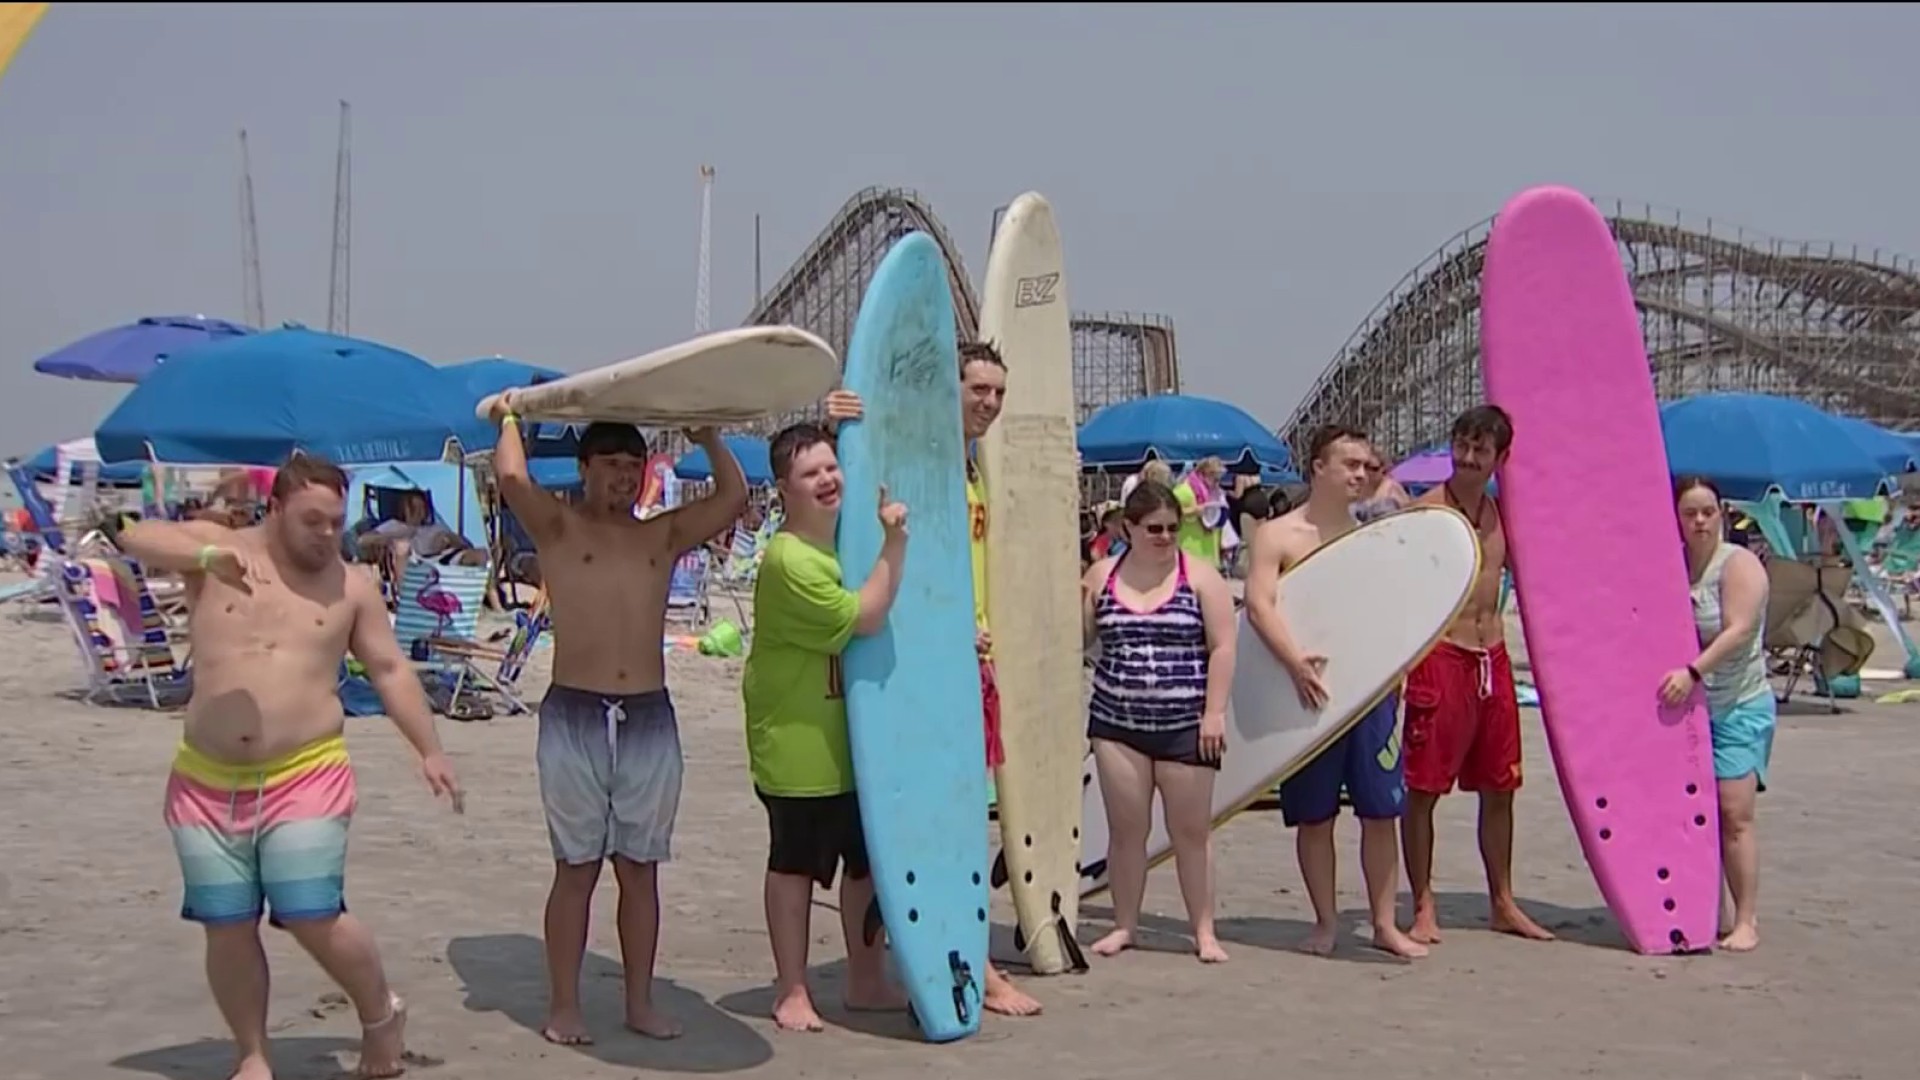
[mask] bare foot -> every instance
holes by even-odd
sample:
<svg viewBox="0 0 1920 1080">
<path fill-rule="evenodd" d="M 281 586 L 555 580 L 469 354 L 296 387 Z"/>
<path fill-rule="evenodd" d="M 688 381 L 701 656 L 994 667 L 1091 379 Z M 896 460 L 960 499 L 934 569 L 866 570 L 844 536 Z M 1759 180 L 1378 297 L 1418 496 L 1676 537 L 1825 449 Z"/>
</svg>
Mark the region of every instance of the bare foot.
<svg viewBox="0 0 1920 1080">
<path fill-rule="evenodd" d="M 850 984 L 843 998 L 843 1005 L 849 1012 L 892 1012 L 905 1010 L 909 1003 L 903 991 L 890 983 L 883 980 L 877 988 L 870 989 L 862 987 L 857 989 Z"/>
<path fill-rule="evenodd" d="M 1313 956 L 1326 957 L 1331 956 L 1334 951 L 1337 932 L 1337 927 L 1324 927 L 1316 925 L 1301 945 L 1301 951 Z"/>
<path fill-rule="evenodd" d="M 1196 937 L 1196 951 L 1200 962 L 1210 964 L 1225 963 L 1228 959 L 1228 955 L 1214 935 L 1204 935 Z"/>
<path fill-rule="evenodd" d="M 772 1010 L 772 1016 L 779 1030 L 798 1032 L 818 1032 L 824 1030 L 824 1023 L 811 1001 L 809 991 L 802 986 L 784 993 L 777 994 Z"/>
<path fill-rule="evenodd" d="M 399 996 L 390 994 L 388 1015 L 383 1019 L 371 1024 L 363 1024 L 363 1036 L 360 1061 L 355 1075 L 363 1080 L 396 1077 L 404 1073 L 406 1006 Z"/>
<path fill-rule="evenodd" d="M 1732 931 L 1719 941 L 1719 948 L 1732 952 L 1748 952 L 1757 948 L 1759 941 L 1757 926 L 1751 924 L 1735 926 Z"/>
<path fill-rule="evenodd" d="M 1490 923 L 1492 931 L 1518 936 L 1529 940 L 1542 941 L 1556 940 L 1554 934 L 1534 921 L 1513 900 L 1500 904 L 1496 904 L 1491 915 Z"/>
<path fill-rule="evenodd" d="M 1090 951 L 1099 956 L 1108 957 L 1114 956 L 1133 947 L 1133 935 L 1131 931 L 1116 928 L 1099 939 L 1090 946 Z"/>
<path fill-rule="evenodd" d="M 1413 941 L 1429 945 L 1439 944 L 1442 940 L 1437 918 L 1437 907 L 1432 901 L 1416 902 L 1413 921 L 1408 934 Z"/>
<path fill-rule="evenodd" d="M 1405 959 L 1419 959 L 1429 955 L 1428 947 L 1414 940 L 1395 926 L 1390 924 L 1384 927 L 1375 926 L 1372 942 L 1375 948 Z"/>
<path fill-rule="evenodd" d="M 572 1046 L 592 1045 L 593 1040 L 580 1013 L 577 1009 L 555 1009 L 550 1012 L 548 1021 L 542 1030 L 542 1036 L 548 1041 L 557 1045 Z"/>
<path fill-rule="evenodd" d="M 264 1054 L 247 1056 L 241 1060 L 230 1080 L 273 1080 L 270 1062 Z"/>
<path fill-rule="evenodd" d="M 1014 986 L 1006 977 L 990 964 L 983 1004 L 988 1011 L 1011 1017 L 1024 1017 L 1038 1015 L 1042 1009 L 1040 1003 Z"/>
<path fill-rule="evenodd" d="M 646 1037 L 661 1040 L 676 1039 L 683 1034 L 682 1026 L 652 1005 L 636 1005 L 630 1004 L 627 1009 L 626 1026 L 631 1030 Z"/>
</svg>

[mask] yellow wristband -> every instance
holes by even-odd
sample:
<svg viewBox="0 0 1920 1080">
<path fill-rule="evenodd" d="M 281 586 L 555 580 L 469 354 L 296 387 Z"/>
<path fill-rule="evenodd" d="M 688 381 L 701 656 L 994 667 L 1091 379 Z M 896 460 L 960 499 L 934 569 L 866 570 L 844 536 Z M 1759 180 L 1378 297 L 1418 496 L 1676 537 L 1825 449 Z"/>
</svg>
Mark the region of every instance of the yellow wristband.
<svg viewBox="0 0 1920 1080">
<path fill-rule="evenodd" d="M 507 413 L 502 416 L 500 420 L 500 424 L 502 428 L 509 426 L 517 426 L 518 422 L 518 417 L 512 413 Z"/>
<path fill-rule="evenodd" d="M 199 569 L 203 571 L 207 570 L 212 560 L 219 550 L 216 545 L 208 544 L 202 546 L 198 553 L 197 562 Z"/>
</svg>

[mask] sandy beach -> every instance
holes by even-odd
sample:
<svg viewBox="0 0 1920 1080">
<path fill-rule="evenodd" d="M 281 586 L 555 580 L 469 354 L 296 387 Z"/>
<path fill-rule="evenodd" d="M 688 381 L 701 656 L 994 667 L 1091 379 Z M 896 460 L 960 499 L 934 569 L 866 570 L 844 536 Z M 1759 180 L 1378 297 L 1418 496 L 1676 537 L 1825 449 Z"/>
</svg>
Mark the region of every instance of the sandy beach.
<svg viewBox="0 0 1920 1080">
<path fill-rule="evenodd" d="M 1230 964 L 1205 968 L 1185 953 L 1184 918 L 1170 865 L 1150 879 L 1151 946 L 1074 975 L 1022 980 L 1046 1004 L 1045 1016 L 1020 1022 L 990 1016 L 980 1036 L 950 1047 L 921 1044 L 903 1018 L 850 1017 L 836 1008 L 842 950 L 830 896 L 817 893 L 813 977 L 830 1029 L 814 1036 L 777 1033 L 767 1018 L 771 969 L 760 903 L 765 821 L 747 783 L 738 692 L 741 662 L 677 652 L 669 662 L 685 743 L 687 779 L 674 862 L 664 870 L 660 1000 L 687 1024 L 687 1037 L 666 1045 L 622 1033 L 611 873 L 603 878 L 584 990 L 598 1045 L 575 1049 L 544 1043 L 540 917 L 551 867 L 533 771 L 534 720 L 527 716 L 440 725 L 469 793 L 464 818 L 431 799 L 389 723 L 377 718 L 349 722 L 361 793 L 349 866 L 348 903 L 377 933 L 393 983 L 411 1002 L 412 1075 L 447 1080 L 569 1080 L 671 1073 L 915 1079 L 967 1068 L 1010 1078 L 1160 1077 L 1202 1067 L 1212 1075 L 1418 1080 L 1683 1077 L 1689 1080 L 1874 1080 L 1912 1077 L 1920 926 L 1912 907 L 1920 834 L 1897 803 L 1920 771 L 1913 707 L 1845 701 L 1838 716 L 1812 698 L 1784 706 L 1770 789 L 1760 800 L 1764 946 L 1755 955 L 1644 959 L 1624 950 L 1572 836 L 1536 711 L 1526 711 L 1527 784 L 1521 796 L 1516 880 L 1523 904 L 1563 940 L 1536 944 L 1490 934 L 1470 796 L 1443 801 L 1437 864 L 1447 934 L 1430 959 L 1409 965 L 1364 948 L 1356 824 L 1342 820 L 1342 895 L 1350 914 L 1339 953 L 1325 960 L 1292 951 L 1312 920 L 1287 833 L 1275 813 L 1245 813 L 1218 834 L 1218 903 Z M 0 701 L 0 1048 L 10 1080 L 226 1076 L 231 1059 L 225 1031 L 204 984 L 200 930 L 178 918 L 179 872 L 160 818 L 160 794 L 180 726 L 176 715 L 82 704 L 77 651 L 52 607 L 0 616 Z M 331 1078 L 353 1060 L 358 1028 L 343 998 L 285 935 L 268 931 L 278 1076 Z M 1005 894 L 996 898 L 995 954 L 1020 978 Z M 544 649 L 522 685 L 535 700 L 546 682 Z M 1101 902 L 1083 908 L 1083 940 L 1105 928 Z"/>
</svg>

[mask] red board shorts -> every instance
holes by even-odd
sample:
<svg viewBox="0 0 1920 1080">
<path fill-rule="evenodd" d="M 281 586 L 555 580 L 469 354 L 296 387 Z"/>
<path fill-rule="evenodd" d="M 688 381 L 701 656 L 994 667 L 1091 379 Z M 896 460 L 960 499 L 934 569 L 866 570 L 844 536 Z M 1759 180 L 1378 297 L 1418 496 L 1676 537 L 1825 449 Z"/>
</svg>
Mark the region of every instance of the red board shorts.
<svg viewBox="0 0 1920 1080">
<path fill-rule="evenodd" d="M 987 767 L 992 770 L 1004 762 L 1004 752 L 1000 730 L 1000 707 L 992 660 L 981 656 L 979 663 L 982 693 L 982 701 Z"/>
<path fill-rule="evenodd" d="M 1430 795 L 1445 795 L 1458 783 L 1461 790 L 1475 792 L 1515 792 L 1522 784 L 1522 759 L 1518 706 L 1510 661 L 1503 643 L 1483 652 L 1444 641 L 1408 673 L 1405 684 L 1404 740 L 1406 756 L 1406 783 L 1410 790 Z"/>
</svg>

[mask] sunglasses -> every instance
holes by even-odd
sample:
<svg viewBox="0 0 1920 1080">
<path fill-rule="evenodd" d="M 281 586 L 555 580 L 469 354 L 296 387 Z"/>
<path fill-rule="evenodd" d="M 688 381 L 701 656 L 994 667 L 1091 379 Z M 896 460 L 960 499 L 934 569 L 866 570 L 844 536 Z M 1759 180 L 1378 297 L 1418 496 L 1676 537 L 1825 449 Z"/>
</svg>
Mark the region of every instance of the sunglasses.
<svg viewBox="0 0 1920 1080">
<path fill-rule="evenodd" d="M 1171 535 L 1177 531 L 1177 524 L 1152 523 L 1130 523 L 1132 528 L 1141 530 L 1152 536 L 1158 536 Z"/>
</svg>

